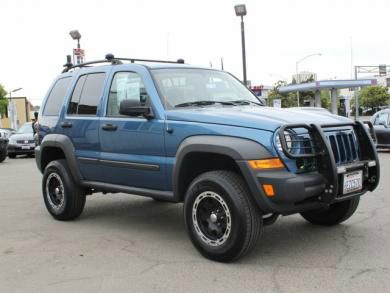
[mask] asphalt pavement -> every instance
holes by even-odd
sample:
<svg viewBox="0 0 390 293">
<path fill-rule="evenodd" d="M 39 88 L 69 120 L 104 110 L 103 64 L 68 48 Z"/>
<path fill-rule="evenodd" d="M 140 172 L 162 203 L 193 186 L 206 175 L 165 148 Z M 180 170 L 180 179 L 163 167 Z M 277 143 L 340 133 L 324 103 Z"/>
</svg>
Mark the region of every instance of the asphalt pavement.
<svg viewBox="0 0 390 293">
<path fill-rule="evenodd" d="M 46 212 L 41 193 L 41 175 L 35 165 L 34 159 L 26 158 L 8 159 L 0 165 L 0 292 L 149 292 L 153 291 L 160 292 L 390 292 L 390 207 L 388 171 L 390 167 L 390 153 L 382 152 L 380 156 L 382 179 L 377 190 L 362 197 L 358 210 L 351 219 L 336 227 L 318 227 L 307 223 L 298 215 L 282 217 L 273 225 L 266 228 L 254 252 L 234 264 L 223 264 L 210 261 L 202 257 L 193 247 L 186 233 L 182 213 L 182 205 L 156 202 L 151 199 L 122 194 L 97 194 L 88 197 L 84 212 L 80 218 L 72 222 L 57 222 Z"/>
</svg>

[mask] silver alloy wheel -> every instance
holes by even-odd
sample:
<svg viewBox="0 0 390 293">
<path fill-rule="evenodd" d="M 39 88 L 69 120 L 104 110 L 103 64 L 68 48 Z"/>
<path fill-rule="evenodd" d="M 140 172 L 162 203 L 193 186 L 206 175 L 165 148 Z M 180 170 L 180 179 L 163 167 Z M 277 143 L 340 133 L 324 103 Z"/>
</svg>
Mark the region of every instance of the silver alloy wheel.
<svg viewBox="0 0 390 293">
<path fill-rule="evenodd" d="M 56 173 L 52 173 L 47 177 L 46 182 L 46 196 L 51 207 L 56 211 L 60 210 L 61 209 L 63 205 L 65 200 L 64 193 L 64 186 L 61 177 Z"/>
<path fill-rule="evenodd" d="M 192 213 L 192 217 L 193 225 L 197 234 L 202 240 L 202 241 L 211 246 L 220 246 L 226 242 L 231 232 L 231 213 L 226 203 L 221 196 L 214 192 L 210 191 L 205 191 L 198 195 L 193 204 Z"/>
</svg>

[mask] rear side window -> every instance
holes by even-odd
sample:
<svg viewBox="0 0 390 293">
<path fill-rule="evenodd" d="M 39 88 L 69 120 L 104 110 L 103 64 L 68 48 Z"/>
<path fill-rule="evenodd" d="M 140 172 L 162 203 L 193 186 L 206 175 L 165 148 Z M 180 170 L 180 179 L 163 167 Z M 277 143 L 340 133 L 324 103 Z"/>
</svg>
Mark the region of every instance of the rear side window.
<svg viewBox="0 0 390 293">
<path fill-rule="evenodd" d="M 69 87 L 71 81 L 71 77 L 67 77 L 57 80 L 50 93 L 47 100 L 44 111 L 43 110 L 43 115 L 50 116 L 58 116 L 64 99 L 67 91 Z"/>
<path fill-rule="evenodd" d="M 72 96 L 68 109 L 68 114 L 75 115 L 96 115 L 97 109 L 103 90 L 105 77 L 105 73 L 94 73 L 92 74 L 84 75 L 79 78 L 77 82 L 74 90 Z"/>
</svg>

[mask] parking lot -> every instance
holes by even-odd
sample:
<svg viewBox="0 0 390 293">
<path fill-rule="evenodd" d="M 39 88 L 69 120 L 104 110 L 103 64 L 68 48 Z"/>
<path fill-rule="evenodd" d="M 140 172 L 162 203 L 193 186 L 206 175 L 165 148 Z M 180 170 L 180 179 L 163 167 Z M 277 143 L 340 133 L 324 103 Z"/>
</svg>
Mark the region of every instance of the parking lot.
<svg viewBox="0 0 390 293">
<path fill-rule="evenodd" d="M 390 282 L 390 201 L 388 192 L 390 185 L 386 172 L 390 169 L 390 153 L 380 152 L 382 178 L 379 188 L 373 193 L 369 193 L 364 196 L 355 215 L 345 223 L 336 227 L 318 227 L 308 224 L 298 215 L 280 218 L 276 224 L 265 228 L 262 237 L 253 253 L 234 264 L 222 264 L 209 261 L 198 254 L 186 234 L 182 216 L 182 205 L 155 202 L 151 199 L 120 194 L 96 195 L 88 197 L 84 212 L 78 220 L 71 222 L 61 222 L 53 220 L 46 210 L 41 197 L 41 175 L 36 168 L 34 159 L 28 158 L 7 159 L 0 167 L 0 292 L 146 292 L 150 291 L 181 292 L 389 292 Z"/>
</svg>

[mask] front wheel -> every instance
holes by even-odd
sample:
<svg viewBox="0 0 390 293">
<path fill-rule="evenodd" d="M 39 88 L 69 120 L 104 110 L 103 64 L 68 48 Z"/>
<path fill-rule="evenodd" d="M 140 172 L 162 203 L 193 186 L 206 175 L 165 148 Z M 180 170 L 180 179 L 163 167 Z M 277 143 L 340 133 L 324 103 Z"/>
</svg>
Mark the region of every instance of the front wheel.
<svg viewBox="0 0 390 293">
<path fill-rule="evenodd" d="M 42 188 L 44 200 L 46 207 L 49 212 L 55 219 L 64 221 L 68 220 L 72 220 L 78 217 L 83 211 L 86 199 L 86 194 L 84 190 L 74 182 L 74 181 L 65 160 L 55 160 L 48 164 L 44 171 L 42 182 Z"/>
<path fill-rule="evenodd" d="M 360 197 L 354 197 L 354 198 L 340 202 L 332 204 L 329 207 L 316 210 L 309 211 L 301 213 L 301 215 L 304 219 L 313 224 L 318 225 L 329 226 L 336 225 L 346 220 L 351 217 L 356 210 L 360 201 Z"/>
<path fill-rule="evenodd" d="M 188 232 L 192 242 L 201 254 L 210 259 L 222 262 L 228 262 L 236 260 L 253 249 L 262 230 L 262 215 L 253 202 L 245 184 L 239 175 L 229 171 L 220 170 L 207 172 L 197 177 L 191 184 L 187 191 L 184 206 L 184 216 Z"/>
</svg>

